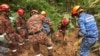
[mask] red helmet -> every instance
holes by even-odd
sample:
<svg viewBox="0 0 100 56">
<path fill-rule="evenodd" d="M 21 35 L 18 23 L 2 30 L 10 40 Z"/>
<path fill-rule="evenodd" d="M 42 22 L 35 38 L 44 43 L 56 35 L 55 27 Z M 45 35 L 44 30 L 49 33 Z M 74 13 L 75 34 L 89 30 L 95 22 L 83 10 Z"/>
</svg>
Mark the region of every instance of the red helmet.
<svg viewBox="0 0 100 56">
<path fill-rule="evenodd" d="M 8 11 L 10 7 L 8 4 L 1 4 L 0 7 L 0 11 Z"/>
<path fill-rule="evenodd" d="M 70 22 L 65 18 L 63 18 L 61 22 L 62 25 L 66 25 Z"/>
<path fill-rule="evenodd" d="M 19 8 L 17 12 L 19 16 L 20 15 L 24 15 L 25 11 L 23 9 Z"/>
</svg>

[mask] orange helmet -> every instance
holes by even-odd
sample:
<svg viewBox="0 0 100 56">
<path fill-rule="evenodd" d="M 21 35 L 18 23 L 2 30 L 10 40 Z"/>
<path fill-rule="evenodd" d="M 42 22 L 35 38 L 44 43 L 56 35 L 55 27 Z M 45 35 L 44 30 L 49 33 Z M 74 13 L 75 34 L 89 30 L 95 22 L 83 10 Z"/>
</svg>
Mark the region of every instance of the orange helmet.
<svg viewBox="0 0 100 56">
<path fill-rule="evenodd" d="M 0 7 L 0 11 L 8 11 L 10 7 L 8 4 L 1 4 Z"/>
<path fill-rule="evenodd" d="M 79 12 L 77 12 L 80 7 L 81 6 L 77 5 L 73 7 L 71 12 L 73 16 L 74 15 L 75 15 Z"/>
<path fill-rule="evenodd" d="M 24 15 L 25 11 L 21 8 L 19 8 L 17 12 L 19 16 L 20 15 Z"/>
</svg>

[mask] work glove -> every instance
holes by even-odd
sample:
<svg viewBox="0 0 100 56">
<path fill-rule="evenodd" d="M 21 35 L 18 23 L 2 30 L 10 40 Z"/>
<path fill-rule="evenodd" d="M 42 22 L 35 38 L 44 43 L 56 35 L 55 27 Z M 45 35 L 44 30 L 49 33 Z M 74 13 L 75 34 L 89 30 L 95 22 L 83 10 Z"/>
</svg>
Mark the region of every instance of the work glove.
<svg viewBox="0 0 100 56">
<path fill-rule="evenodd" d="M 79 30 L 78 37 L 84 37 L 84 34 L 80 31 Z"/>
</svg>

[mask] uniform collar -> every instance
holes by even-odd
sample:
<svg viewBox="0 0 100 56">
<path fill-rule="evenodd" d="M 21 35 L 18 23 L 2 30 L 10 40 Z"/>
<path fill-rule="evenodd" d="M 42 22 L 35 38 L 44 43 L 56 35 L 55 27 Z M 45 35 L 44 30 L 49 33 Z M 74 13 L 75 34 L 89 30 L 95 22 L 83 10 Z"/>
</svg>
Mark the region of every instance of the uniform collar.
<svg viewBox="0 0 100 56">
<path fill-rule="evenodd" d="M 83 12 L 80 14 L 80 17 L 86 14 L 87 13 Z"/>
</svg>

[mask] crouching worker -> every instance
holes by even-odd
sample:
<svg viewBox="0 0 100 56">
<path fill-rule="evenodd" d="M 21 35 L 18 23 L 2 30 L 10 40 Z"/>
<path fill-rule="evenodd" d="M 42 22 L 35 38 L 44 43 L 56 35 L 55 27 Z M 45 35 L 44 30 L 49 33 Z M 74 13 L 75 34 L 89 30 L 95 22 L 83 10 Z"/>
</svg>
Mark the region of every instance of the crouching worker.
<svg viewBox="0 0 100 56">
<path fill-rule="evenodd" d="M 64 39 L 65 36 L 66 30 L 68 26 L 69 22 L 69 20 L 65 18 L 63 18 L 60 23 L 58 27 L 58 29 L 63 36 Z"/>
<path fill-rule="evenodd" d="M 63 18 L 58 26 L 58 30 L 54 33 L 53 41 L 57 43 L 60 43 L 64 41 L 65 39 L 65 35 L 66 31 L 69 21 L 65 18 Z"/>
<path fill-rule="evenodd" d="M 52 42 L 51 41 L 43 31 L 42 21 L 43 23 L 42 17 L 38 14 L 37 10 L 33 10 L 31 11 L 32 15 L 29 19 L 28 18 L 27 25 L 29 34 L 28 39 L 29 37 L 29 40 L 33 46 L 33 48 L 35 51 L 35 56 L 41 56 L 40 49 L 40 48 L 39 44 L 43 44 L 47 46 L 48 52 L 48 56 L 53 56 L 53 51 L 52 47 L 53 49 Z"/>
</svg>

